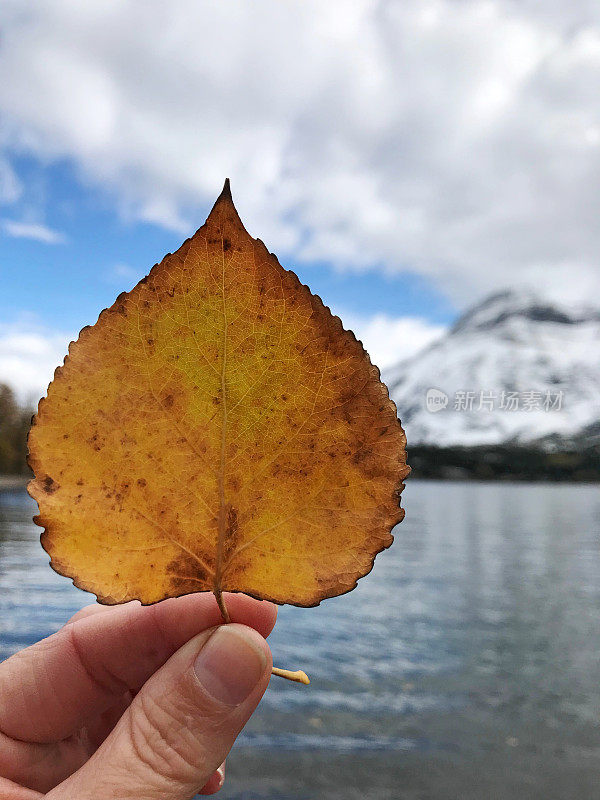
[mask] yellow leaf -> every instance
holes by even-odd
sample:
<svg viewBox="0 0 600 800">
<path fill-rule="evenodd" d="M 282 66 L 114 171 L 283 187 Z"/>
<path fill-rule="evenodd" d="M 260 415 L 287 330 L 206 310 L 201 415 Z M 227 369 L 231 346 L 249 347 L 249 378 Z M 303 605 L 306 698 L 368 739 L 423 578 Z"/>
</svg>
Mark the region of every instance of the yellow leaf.
<svg viewBox="0 0 600 800">
<path fill-rule="evenodd" d="M 41 538 L 54 569 L 109 604 L 138 599 L 144 604 L 195 591 L 240 591 L 261 599 L 306 606 L 351 590 L 371 568 L 376 554 L 392 543 L 391 528 L 403 518 L 398 499 L 406 474 L 405 436 L 378 371 L 352 333 L 257 240 L 248 235 L 236 213 L 227 182 L 205 225 L 128 293 L 120 295 L 92 327 L 83 328 L 41 402 L 29 439 L 30 463 L 36 476 L 28 489 L 41 510 L 35 521 L 46 529 Z"/>
</svg>

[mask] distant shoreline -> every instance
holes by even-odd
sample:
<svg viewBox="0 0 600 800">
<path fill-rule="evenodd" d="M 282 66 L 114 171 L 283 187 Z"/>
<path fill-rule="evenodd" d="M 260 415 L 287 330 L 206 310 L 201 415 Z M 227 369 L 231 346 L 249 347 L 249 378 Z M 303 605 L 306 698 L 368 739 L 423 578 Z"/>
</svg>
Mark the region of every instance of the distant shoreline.
<svg viewBox="0 0 600 800">
<path fill-rule="evenodd" d="M 545 451 L 538 448 L 514 445 L 497 445 L 470 447 L 435 447 L 424 445 L 411 446 L 409 441 L 407 452 L 407 460 L 412 469 L 412 476 L 424 479 L 535 482 L 600 483 L 600 448 L 591 446 L 567 451 Z"/>
</svg>

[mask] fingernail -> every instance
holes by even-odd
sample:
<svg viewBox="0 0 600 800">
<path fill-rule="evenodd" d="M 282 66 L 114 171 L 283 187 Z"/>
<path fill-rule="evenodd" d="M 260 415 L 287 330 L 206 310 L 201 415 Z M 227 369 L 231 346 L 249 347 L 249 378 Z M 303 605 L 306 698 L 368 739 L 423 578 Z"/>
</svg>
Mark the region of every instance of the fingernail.
<svg viewBox="0 0 600 800">
<path fill-rule="evenodd" d="M 233 706 L 238 705 L 247 698 L 263 675 L 266 665 L 266 658 L 263 650 L 238 628 L 223 624 L 208 640 L 196 658 L 194 669 L 197 677 L 204 688 L 213 698 L 222 703 Z"/>
</svg>

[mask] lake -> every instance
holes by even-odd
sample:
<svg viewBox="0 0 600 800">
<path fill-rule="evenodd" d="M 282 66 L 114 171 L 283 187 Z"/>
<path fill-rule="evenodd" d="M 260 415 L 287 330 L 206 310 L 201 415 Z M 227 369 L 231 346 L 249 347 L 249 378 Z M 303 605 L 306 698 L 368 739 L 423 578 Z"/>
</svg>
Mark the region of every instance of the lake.
<svg viewBox="0 0 600 800">
<path fill-rule="evenodd" d="M 230 756 L 224 797 L 233 800 L 388 800 L 590 800 L 600 796 L 600 494 L 592 485 L 425 482 L 409 480 L 403 497 L 407 512 L 391 549 L 378 556 L 373 572 L 349 595 L 326 601 L 316 609 L 282 608 L 271 643 L 277 665 L 305 669 L 312 678 L 309 688 L 274 679 L 262 704 Z M 58 629 L 74 611 L 93 600 L 50 569 L 31 518 L 36 505 L 21 491 L 0 493 L 0 660 Z"/>
</svg>

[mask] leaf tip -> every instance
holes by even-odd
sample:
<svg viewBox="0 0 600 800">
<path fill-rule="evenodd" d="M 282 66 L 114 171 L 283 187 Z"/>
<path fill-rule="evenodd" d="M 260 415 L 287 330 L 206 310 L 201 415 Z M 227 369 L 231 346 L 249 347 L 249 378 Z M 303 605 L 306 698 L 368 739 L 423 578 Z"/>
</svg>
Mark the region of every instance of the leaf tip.
<svg viewBox="0 0 600 800">
<path fill-rule="evenodd" d="M 233 201 L 230 184 L 230 179 L 226 177 L 222 191 L 217 200 L 218 203 L 221 200 L 226 200 Z"/>
<path fill-rule="evenodd" d="M 229 178 L 227 178 L 224 183 L 223 189 L 217 198 L 207 219 L 207 223 L 214 222 L 221 219 L 221 215 L 224 213 L 235 226 L 243 229 L 243 225 L 233 202 Z"/>
</svg>

